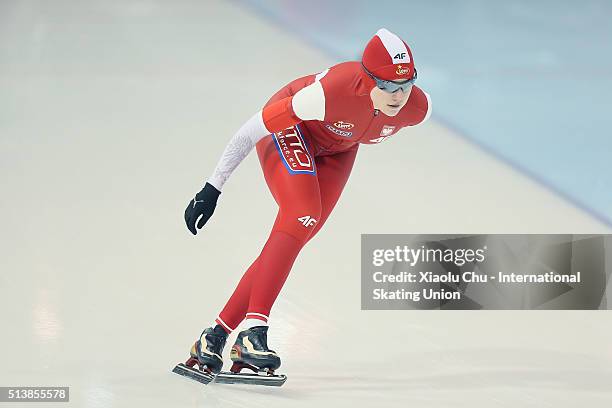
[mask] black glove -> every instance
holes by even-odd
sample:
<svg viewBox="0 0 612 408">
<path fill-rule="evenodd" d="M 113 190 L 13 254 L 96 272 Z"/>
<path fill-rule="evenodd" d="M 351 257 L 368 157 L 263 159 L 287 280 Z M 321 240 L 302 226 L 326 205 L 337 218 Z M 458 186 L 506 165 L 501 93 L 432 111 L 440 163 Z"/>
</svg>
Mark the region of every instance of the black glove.
<svg viewBox="0 0 612 408">
<path fill-rule="evenodd" d="M 197 229 L 201 229 L 213 214 L 219 195 L 222 193 L 209 183 L 207 182 L 202 190 L 195 195 L 186 208 L 184 216 L 187 227 L 195 236 L 197 234 L 196 225 L 197 221 Z"/>
</svg>

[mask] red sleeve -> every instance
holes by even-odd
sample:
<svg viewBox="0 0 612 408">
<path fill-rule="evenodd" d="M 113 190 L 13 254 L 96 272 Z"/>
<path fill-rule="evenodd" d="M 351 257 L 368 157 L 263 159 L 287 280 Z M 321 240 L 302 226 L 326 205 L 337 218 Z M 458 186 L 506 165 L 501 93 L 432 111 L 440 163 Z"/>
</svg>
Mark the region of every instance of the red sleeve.
<svg viewBox="0 0 612 408">
<path fill-rule="evenodd" d="M 275 133 L 299 123 L 301 120 L 296 115 L 293 109 L 292 104 L 293 96 L 289 96 L 274 102 L 270 103 L 265 106 L 262 111 L 262 116 L 264 124 L 267 130 L 272 133 Z"/>
</svg>

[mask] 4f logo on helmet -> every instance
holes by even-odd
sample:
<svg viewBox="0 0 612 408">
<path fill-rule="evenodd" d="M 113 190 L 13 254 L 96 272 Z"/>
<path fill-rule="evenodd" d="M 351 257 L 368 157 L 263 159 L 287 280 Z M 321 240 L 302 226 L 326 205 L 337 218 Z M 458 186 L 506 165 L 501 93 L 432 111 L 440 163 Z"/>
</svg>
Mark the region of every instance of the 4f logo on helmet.
<svg viewBox="0 0 612 408">
<path fill-rule="evenodd" d="M 404 59 L 406 55 L 406 53 L 404 52 L 400 53 L 399 53 L 394 56 L 393 59 Z"/>
<path fill-rule="evenodd" d="M 297 218 L 305 227 L 309 227 L 313 225 L 317 222 L 317 220 L 307 215 L 305 216 L 304 216 Z"/>
</svg>

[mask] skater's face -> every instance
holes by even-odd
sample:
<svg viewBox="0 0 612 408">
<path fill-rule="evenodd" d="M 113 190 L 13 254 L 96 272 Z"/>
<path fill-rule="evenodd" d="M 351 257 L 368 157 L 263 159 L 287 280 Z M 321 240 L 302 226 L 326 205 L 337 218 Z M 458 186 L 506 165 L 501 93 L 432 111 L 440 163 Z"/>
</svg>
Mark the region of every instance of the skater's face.
<svg viewBox="0 0 612 408">
<path fill-rule="evenodd" d="M 376 86 L 375 85 L 370 94 L 374 107 L 374 108 L 379 110 L 388 116 L 395 116 L 399 113 L 401 109 L 406 103 L 411 93 L 412 87 L 410 87 L 405 91 L 401 88 L 392 93 L 381 89 Z"/>
</svg>

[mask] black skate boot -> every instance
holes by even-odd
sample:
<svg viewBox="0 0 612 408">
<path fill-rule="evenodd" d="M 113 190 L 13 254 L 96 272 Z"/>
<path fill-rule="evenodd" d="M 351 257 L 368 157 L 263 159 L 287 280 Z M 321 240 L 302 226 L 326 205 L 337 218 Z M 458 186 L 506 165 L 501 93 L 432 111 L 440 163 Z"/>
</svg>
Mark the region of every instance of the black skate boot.
<svg viewBox="0 0 612 408">
<path fill-rule="evenodd" d="M 173 372 L 204 384 L 208 384 L 212 381 L 223 384 L 243 384 L 273 386 L 282 386 L 288 378 L 284 375 L 274 374 L 274 370 L 280 366 L 280 358 L 271 350 L 267 346 L 267 327 L 259 326 L 240 332 L 237 340 L 231 351 L 231 357 L 234 362 L 230 372 L 220 371 L 222 364 L 221 353 L 227 338 L 227 333 L 219 326 L 205 330 L 198 341 L 192 346 L 191 356 L 186 363 L 180 363 L 174 367 Z M 256 373 L 240 373 L 241 368 L 249 368 Z M 193 366 L 198 365 L 199 370 Z M 206 345 L 203 349 L 204 341 Z"/>
<path fill-rule="evenodd" d="M 268 348 L 267 343 L 267 326 L 256 326 L 240 332 L 231 350 L 230 356 L 233 362 L 230 372 L 235 373 L 239 373 L 243 368 L 247 368 L 255 372 L 264 372 L 272 376 L 281 363 L 280 359 L 276 353 Z"/>
<path fill-rule="evenodd" d="M 185 364 L 188 367 L 192 367 L 197 364 L 200 371 L 205 371 L 212 374 L 220 373 L 223 363 L 221 355 L 227 339 L 228 335 L 221 326 L 217 325 L 214 327 L 206 328 L 202 333 L 200 337 L 191 348 L 190 357 Z"/>
<path fill-rule="evenodd" d="M 218 325 L 205 329 L 202 333 L 199 340 L 197 340 L 191 349 L 190 354 L 190 358 L 184 363 L 180 363 L 175 366 L 172 372 L 199 382 L 203 384 L 207 384 L 214 380 L 221 370 L 223 363 L 221 355 L 228 336 L 221 326 Z M 198 368 L 194 368 L 197 364 Z"/>
</svg>

